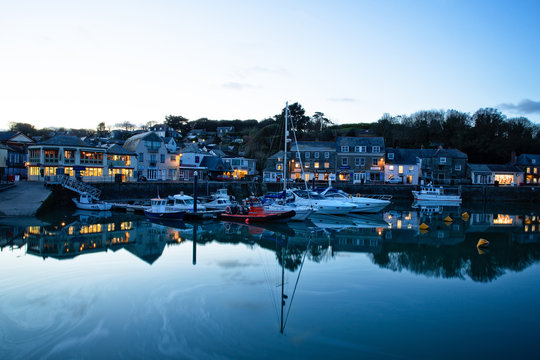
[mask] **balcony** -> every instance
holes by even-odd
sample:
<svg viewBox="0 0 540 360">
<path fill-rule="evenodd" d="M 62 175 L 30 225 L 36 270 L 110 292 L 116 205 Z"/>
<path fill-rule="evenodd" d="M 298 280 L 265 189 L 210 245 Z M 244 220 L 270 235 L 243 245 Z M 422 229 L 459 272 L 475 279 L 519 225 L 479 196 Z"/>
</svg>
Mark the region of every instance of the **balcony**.
<svg viewBox="0 0 540 360">
<path fill-rule="evenodd" d="M 58 164 L 59 162 L 59 158 L 45 158 L 44 160 L 44 164 Z"/>
</svg>

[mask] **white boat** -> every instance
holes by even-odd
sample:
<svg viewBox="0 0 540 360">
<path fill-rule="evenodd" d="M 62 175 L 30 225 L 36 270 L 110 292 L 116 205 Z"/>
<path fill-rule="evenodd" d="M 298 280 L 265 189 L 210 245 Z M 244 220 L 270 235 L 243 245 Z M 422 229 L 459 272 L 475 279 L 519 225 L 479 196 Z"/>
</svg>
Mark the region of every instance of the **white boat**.
<svg viewBox="0 0 540 360">
<path fill-rule="evenodd" d="M 187 211 L 183 210 L 176 210 L 169 204 L 167 199 L 156 198 L 151 200 L 151 206 L 145 209 L 144 212 L 145 216 L 151 219 L 161 219 L 178 220 L 182 220 Z"/>
<path fill-rule="evenodd" d="M 231 207 L 237 204 L 236 203 L 231 196 L 227 194 L 227 189 L 218 189 L 216 193 L 212 194 L 212 200 L 203 204 L 209 210 L 218 210 L 225 211 L 227 207 Z"/>
<path fill-rule="evenodd" d="M 193 197 L 181 193 L 168 197 L 173 203 L 169 205 L 175 210 L 179 211 L 194 212 L 194 206 L 195 202 Z M 206 211 L 207 208 L 201 204 L 197 204 L 197 210 L 198 212 L 202 211 Z"/>
<path fill-rule="evenodd" d="M 286 203 L 279 201 L 274 201 L 263 205 L 264 209 L 271 212 L 282 212 L 295 211 L 295 216 L 291 217 L 291 221 L 303 221 L 309 218 L 315 210 L 312 206 L 303 206 L 293 203 Z"/>
<path fill-rule="evenodd" d="M 364 196 L 353 196 L 348 194 L 342 190 L 329 187 L 320 193 L 325 199 L 340 200 L 354 205 L 357 207 L 351 213 L 377 213 L 381 211 L 391 203 L 390 201 L 391 195 L 376 195 L 372 197 Z"/>
<path fill-rule="evenodd" d="M 81 193 L 79 199 L 74 198 L 72 199 L 78 209 L 86 210 L 103 211 L 109 211 L 112 207 L 112 203 L 108 203 L 96 201 L 87 193 Z"/>
<path fill-rule="evenodd" d="M 421 186 L 420 191 L 413 190 L 412 193 L 416 201 L 422 201 L 447 202 L 456 203 L 458 204 L 462 202 L 460 194 L 446 194 L 442 186 L 438 187 L 434 187 L 434 186 L 430 184 L 425 186 Z"/>
<path fill-rule="evenodd" d="M 328 199 L 315 192 L 311 191 L 294 189 L 289 189 L 287 192 L 287 202 L 293 203 L 298 206 L 312 207 L 317 214 L 338 215 L 347 214 L 356 209 L 356 206 L 350 203 L 339 200 Z"/>
</svg>

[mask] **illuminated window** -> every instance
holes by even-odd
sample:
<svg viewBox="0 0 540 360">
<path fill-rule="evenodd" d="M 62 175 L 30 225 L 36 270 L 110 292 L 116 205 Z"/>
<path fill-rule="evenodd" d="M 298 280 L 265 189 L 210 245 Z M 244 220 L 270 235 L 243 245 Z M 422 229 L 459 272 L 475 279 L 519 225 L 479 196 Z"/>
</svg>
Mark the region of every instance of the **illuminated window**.
<svg viewBox="0 0 540 360">
<path fill-rule="evenodd" d="M 324 168 L 329 168 L 329 162 L 325 162 L 324 164 Z"/>
<path fill-rule="evenodd" d="M 403 167 L 404 166 L 400 165 L 398 170 L 399 174 L 403 174 Z"/>
<path fill-rule="evenodd" d="M 315 162 L 314 164 L 314 168 L 318 169 L 319 167 L 319 162 Z"/>
</svg>

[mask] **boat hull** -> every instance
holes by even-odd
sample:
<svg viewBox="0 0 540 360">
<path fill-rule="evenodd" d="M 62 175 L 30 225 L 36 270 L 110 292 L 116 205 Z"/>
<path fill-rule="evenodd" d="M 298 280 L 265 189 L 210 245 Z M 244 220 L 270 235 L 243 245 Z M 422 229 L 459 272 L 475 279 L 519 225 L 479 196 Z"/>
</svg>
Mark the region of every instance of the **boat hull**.
<svg viewBox="0 0 540 360">
<path fill-rule="evenodd" d="M 153 212 L 149 210 L 145 210 L 144 212 L 145 216 L 151 219 L 160 219 L 179 220 L 183 220 L 184 216 L 186 215 L 185 211 L 181 211 L 161 212 Z"/>
<path fill-rule="evenodd" d="M 111 209 L 112 208 L 112 204 L 108 203 L 91 203 L 89 204 L 81 203 L 76 199 L 72 199 L 78 209 L 84 210 L 103 211 L 107 211 Z"/>
<path fill-rule="evenodd" d="M 415 191 L 412 191 L 414 198 L 416 201 L 433 202 L 444 202 L 461 203 L 461 197 L 458 195 L 441 195 L 423 194 L 419 192 Z"/>
</svg>

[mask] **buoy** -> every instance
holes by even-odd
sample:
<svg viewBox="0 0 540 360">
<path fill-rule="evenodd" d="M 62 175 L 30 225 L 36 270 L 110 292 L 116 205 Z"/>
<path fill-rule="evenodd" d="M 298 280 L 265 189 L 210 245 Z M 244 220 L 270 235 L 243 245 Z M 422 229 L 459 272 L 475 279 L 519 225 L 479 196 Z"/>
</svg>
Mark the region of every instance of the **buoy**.
<svg viewBox="0 0 540 360">
<path fill-rule="evenodd" d="M 453 222 L 453 219 L 449 216 L 447 216 L 444 220 L 444 222 Z"/>
<path fill-rule="evenodd" d="M 246 225 L 247 224 L 249 224 L 249 220 L 247 217 L 245 220 Z"/>
<path fill-rule="evenodd" d="M 429 228 L 429 226 L 427 224 L 423 223 L 419 226 L 420 231 L 421 230 L 428 230 Z"/>
<path fill-rule="evenodd" d="M 467 212 L 463 212 L 465 213 L 461 213 L 463 214 L 461 215 L 464 220 L 467 219 L 469 219 L 470 216 L 469 215 Z"/>
<path fill-rule="evenodd" d="M 484 248 L 489 246 L 489 241 L 485 239 L 481 238 L 481 240 L 480 238 L 477 244 L 477 248 Z"/>
</svg>

